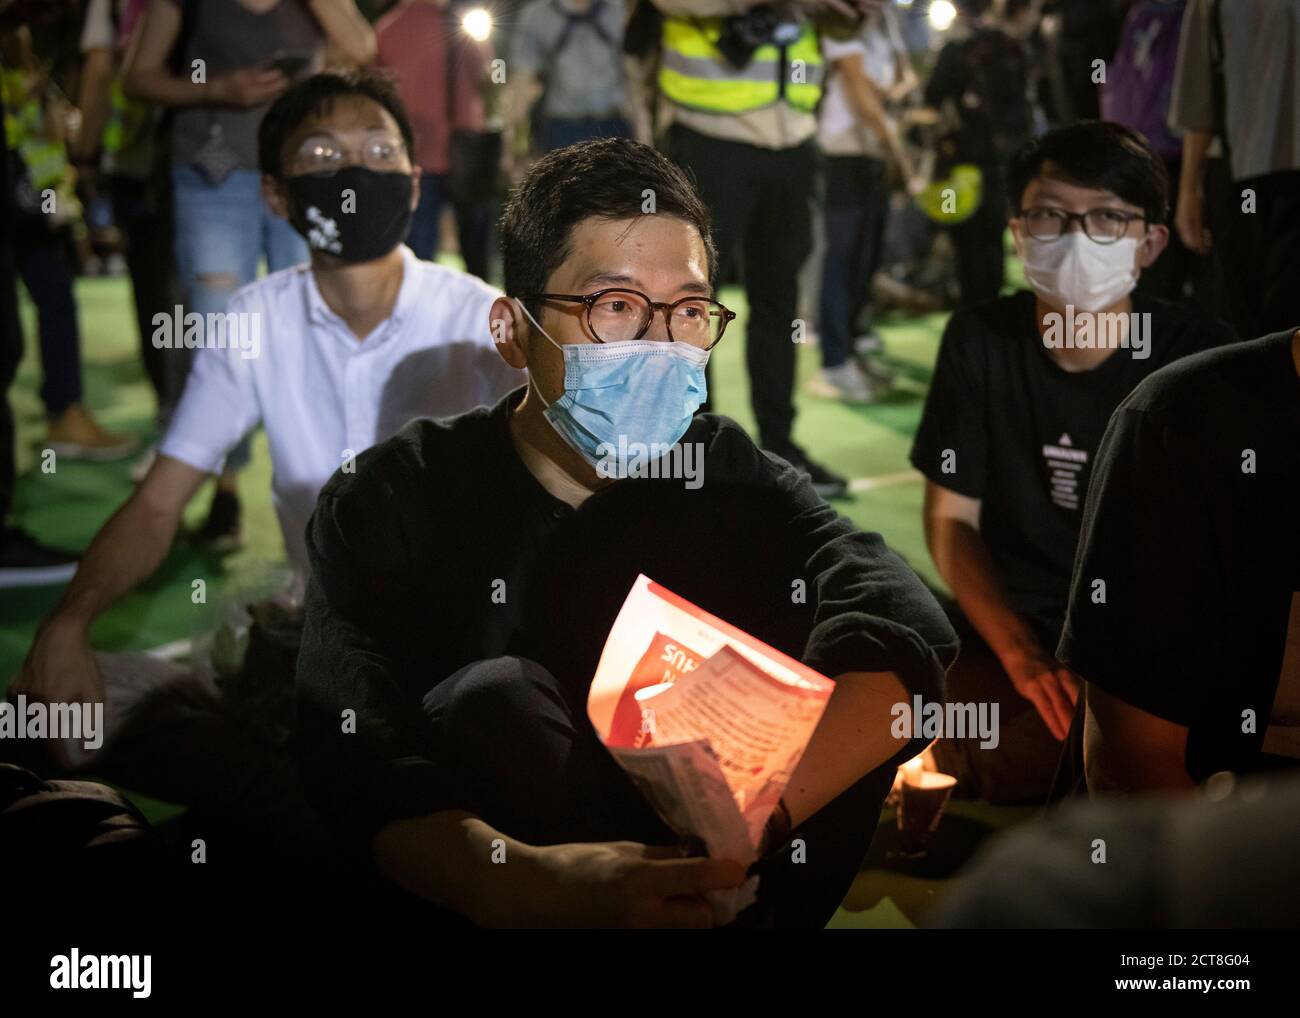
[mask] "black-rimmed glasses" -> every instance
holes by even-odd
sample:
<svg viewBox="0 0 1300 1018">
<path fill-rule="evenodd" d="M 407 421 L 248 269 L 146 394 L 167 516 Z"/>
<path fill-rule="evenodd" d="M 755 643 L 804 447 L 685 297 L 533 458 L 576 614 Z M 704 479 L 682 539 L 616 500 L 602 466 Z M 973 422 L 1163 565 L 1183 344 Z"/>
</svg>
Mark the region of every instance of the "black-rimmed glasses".
<svg viewBox="0 0 1300 1018">
<path fill-rule="evenodd" d="M 607 288 L 588 295 L 543 293 L 521 298 L 526 301 L 564 301 L 584 304 L 587 329 L 597 342 L 609 343 L 639 340 L 650 328 L 656 310 L 664 313 L 669 339 L 707 350 L 712 349 L 721 339 L 728 323 L 735 319 L 736 314 L 717 301 L 705 297 L 689 296 L 670 302 L 656 302 L 640 291 L 620 288 Z"/>
<path fill-rule="evenodd" d="M 1082 213 L 1073 213 L 1059 208 L 1039 206 L 1020 210 L 1019 214 L 1029 235 L 1035 239 L 1045 241 L 1058 239 L 1066 232 L 1072 222 L 1078 221 L 1088 238 L 1100 244 L 1114 243 L 1124 237 L 1133 221 L 1148 221 L 1144 215 L 1108 208 L 1095 208 Z"/>
</svg>

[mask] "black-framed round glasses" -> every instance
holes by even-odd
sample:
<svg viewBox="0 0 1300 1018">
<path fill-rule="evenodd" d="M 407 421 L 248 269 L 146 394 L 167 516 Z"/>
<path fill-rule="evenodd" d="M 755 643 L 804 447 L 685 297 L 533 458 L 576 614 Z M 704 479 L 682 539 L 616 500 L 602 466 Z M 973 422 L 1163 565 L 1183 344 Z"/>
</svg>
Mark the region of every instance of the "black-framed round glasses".
<svg viewBox="0 0 1300 1018">
<path fill-rule="evenodd" d="M 669 339 L 707 350 L 712 349 L 721 339 L 728 323 L 735 319 L 737 314 L 715 300 L 696 296 L 684 297 L 672 302 L 656 302 L 640 291 L 621 288 L 607 288 L 588 295 L 543 293 L 524 297 L 525 301 L 564 301 L 584 304 L 587 328 L 593 338 L 600 344 L 640 340 L 650 328 L 656 310 L 664 314 Z"/>
<path fill-rule="evenodd" d="M 1086 235 L 1095 242 L 1102 244 L 1114 243 L 1124 237 L 1133 221 L 1147 222 L 1147 216 L 1109 208 L 1095 208 L 1082 213 L 1074 213 L 1055 207 L 1032 207 L 1018 211 L 1027 231 L 1032 238 L 1042 241 L 1058 240 L 1068 229 L 1071 222 L 1078 221 Z"/>
</svg>

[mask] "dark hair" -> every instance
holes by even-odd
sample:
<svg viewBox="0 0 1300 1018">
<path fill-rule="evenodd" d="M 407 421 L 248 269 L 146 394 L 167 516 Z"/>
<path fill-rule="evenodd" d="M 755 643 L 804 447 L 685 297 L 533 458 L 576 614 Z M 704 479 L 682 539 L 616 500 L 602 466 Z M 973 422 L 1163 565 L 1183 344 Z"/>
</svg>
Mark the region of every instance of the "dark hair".
<svg viewBox="0 0 1300 1018">
<path fill-rule="evenodd" d="M 543 292 L 552 273 L 570 255 L 572 229 L 588 217 L 615 220 L 642 216 L 647 190 L 653 193 L 654 213 L 678 217 L 696 227 L 704 241 L 711 283 L 717 266 L 717 253 L 712 239 L 708 209 L 693 184 L 676 164 L 656 149 L 628 139 L 606 138 L 581 143 L 551 152 L 534 164 L 508 199 L 501 219 L 501 242 L 505 290 L 514 297 Z"/>
<path fill-rule="evenodd" d="M 1167 218 L 1170 183 L 1164 163 L 1139 134 L 1122 125 L 1105 121 L 1089 120 L 1058 127 L 1024 145 L 1011 159 L 1008 176 L 1008 192 L 1013 215 L 1018 214 L 1026 187 L 1040 176 L 1044 164 L 1050 162 L 1059 168 L 1062 178 L 1075 185 L 1110 191 L 1126 202 L 1141 208 L 1150 222 L 1161 223 Z"/>
<path fill-rule="evenodd" d="M 382 107 L 392 116 L 400 131 L 408 154 L 413 158 L 414 138 L 409 118 L 390 78 L 376 71 L 362 70 L 314 74 L 293 85 L 278 97 L 264 115 L 258 130 L 259 165 L 262 172 L 275 177 L 283 176 L 283 149 L 290 135 L 303 123 L 315 115 L 327 113 L 334 102 L 341 97 L 358 96 L 370 99 Z"/>
</svg>

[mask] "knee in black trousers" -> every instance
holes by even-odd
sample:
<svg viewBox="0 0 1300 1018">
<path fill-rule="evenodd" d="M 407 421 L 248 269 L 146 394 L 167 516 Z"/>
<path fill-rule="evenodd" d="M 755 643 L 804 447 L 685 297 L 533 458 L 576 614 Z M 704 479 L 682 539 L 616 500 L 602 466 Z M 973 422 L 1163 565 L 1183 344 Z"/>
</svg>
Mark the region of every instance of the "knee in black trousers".
<svg viewBox="0 0 1300 1018">
<path fill-rule="evenodd" d="M 520 657 L 502 657 L 470 663 L 429 692 L 423 703 L 437 735 L 440 762 L 459 784 L 466 808 L 505 833 L 530 844 L 630 840 L 650 844 L 669 844 L 678 840 L 604 748 L 582 709 L 568 701 L 555 677 L 537 663 Z M 797 828 L 789 843 L 759 862 L 759 898 L 777 926 L 824 927 L 847 892 L 869 848 L 893 774 L 892 769 L 872 771 Z"/>
<path fill-rule="evenodd" d="M 677 840 L 597 738 L 585 712 L 585 705 L 567 701 L 558 681 L 543 666 L 521 657 L 501 657 L 472 663 L 440 683 L 425 696 L 424 707 L 436 734 L 436 757 L 457 787 L 469 810 L 507 834 L 530 844 L 627 840 L 666 845 Z"/>
</svg>

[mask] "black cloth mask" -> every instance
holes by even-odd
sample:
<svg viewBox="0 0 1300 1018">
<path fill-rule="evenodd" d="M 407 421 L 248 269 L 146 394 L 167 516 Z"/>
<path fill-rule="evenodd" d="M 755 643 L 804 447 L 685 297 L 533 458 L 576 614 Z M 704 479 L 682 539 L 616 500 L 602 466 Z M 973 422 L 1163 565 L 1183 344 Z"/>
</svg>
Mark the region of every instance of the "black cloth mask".
<svg viewBox="0 0 1300 1018">
<path fill-rule="evenodd" d="M 332 255 L 347 263 L 370 261 L 384 256 L 405 239 L 411 217 L 411 174 L 375 171 L 361 166 L 348 166 L 327 174 L 303 174 L 285 178 L 284 182 L 289 198 L 290 222 L 307 241 L 311 249 Z"/>
</svg>

